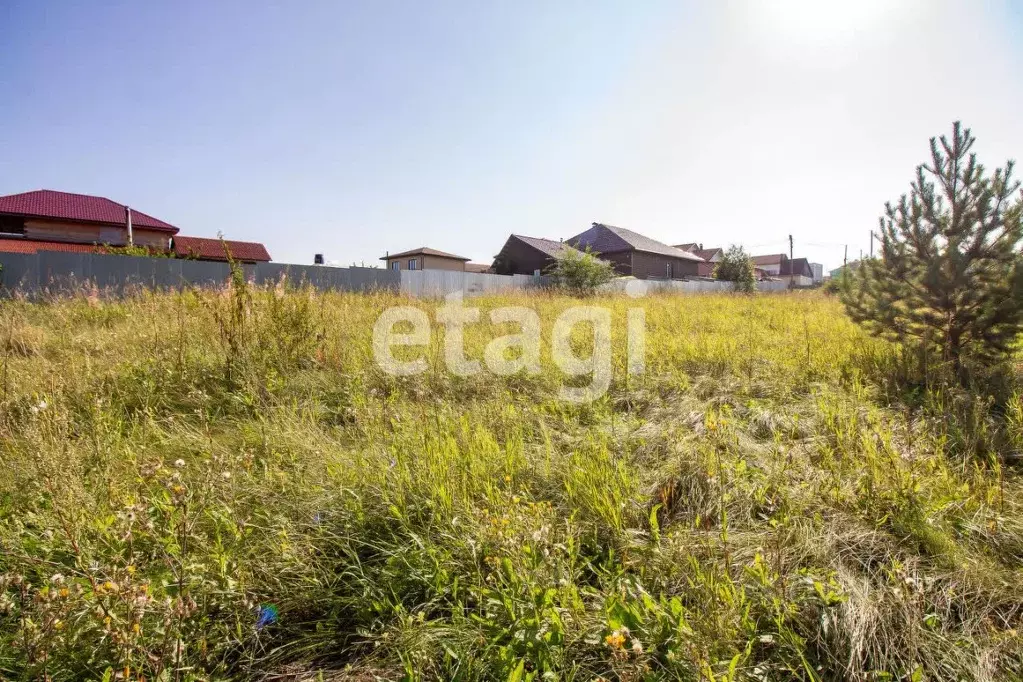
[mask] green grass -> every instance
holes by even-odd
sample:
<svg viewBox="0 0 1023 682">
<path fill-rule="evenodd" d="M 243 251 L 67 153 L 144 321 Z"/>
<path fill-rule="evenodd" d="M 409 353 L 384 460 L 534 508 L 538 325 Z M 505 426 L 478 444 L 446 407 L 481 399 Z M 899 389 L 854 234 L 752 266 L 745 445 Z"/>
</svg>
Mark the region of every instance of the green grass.
<svg viewBox="0 0 1023 682">
<path fill-rule="evenodd" d="M 113 303 L 86 296 L 43 303 L 0 301 L 0 679 L 613 680 L 999 680 L 1023 677 L 1023 485 L 1011 464 L 1023 440 L 1023 401 L 929 389 L 895 347 L 865 336 L 830 298 L 814 294 L 589 299 L 614 312 L 614 380 L 606 397 L 573 405 L 557 398 L 564 379 L 550 358 L 548 336 L 557 313 L 581 301 L 555 295 L 514 295 L 469 300 L 486 310 L 505 305 L 533 306 L 544 323 L 543 371 L 536 375 L 454 377 L 443 368 L 441 333 L 420 353 L 431 365 L 422 377 L 389 377 L 372 360 L 372 326 L 382 309 L 411 303 L 432 312 L 438 304 L 382 294 L 319 294 L 307 291 L 228 290 L 144 295 Z M 634 305 L 647 310 L 647 369 L 640 377 L 625 373 L 625 314 Z M 511 330 L 482 324 L 467 331 L 468 356 L 480 359 L 487 341 Z M 259 628 L 259 608 L 273 605 L 279 617 Z"/>
</svg>

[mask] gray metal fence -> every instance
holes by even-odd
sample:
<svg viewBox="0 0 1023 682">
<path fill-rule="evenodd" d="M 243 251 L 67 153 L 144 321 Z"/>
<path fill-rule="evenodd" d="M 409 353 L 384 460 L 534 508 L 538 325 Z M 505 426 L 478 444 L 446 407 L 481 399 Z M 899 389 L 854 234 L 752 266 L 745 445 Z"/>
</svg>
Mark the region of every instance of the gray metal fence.
<svg viewBox="0 0 1023 682">
<path fill-rule="evenodd" d="M 603 290 L 611 292 L 623 292 L 638 286 L 637 292 L 660 292 L 683 293 L 708 292 L 731 292 L 735 289 L 733 282 L 701 280 L 684 281 L 680 280 L 616 280 L 604 285 Z M 756 283 L 757 290 L 762 292 L 787 290 L 790 286 L 784 281 L 765 281 Z"/>
<path fill-rule="evenodd" d="M 418 297 L 429 296 L 443 296 L 459 291 L 466 295 L 474 295 L 499 292 L 514 289 L 528 289 L 541 287 L 549 283 L 549 278 L 529 275 L 503 275 L 427 269 L 414 271 L 404 270 L 400 271 L 402 292 Z"/>
<path fill-rule="evenodd" d="M 42 252 L 34 254 L 0 253 L 0 290 L 7 292 L 16 291 L 31 295 L 47 292 L 59 293 L 77 290 L 89 286 L 116 293 L 138 287 L 157 289 L 173 289 L 191 286 L 215 286 L 225 284 L 230 279 L 230 267 L 225 263 L 179 259 L 82 253 Z M 352 267 L 342 268 L 271 263 L 243 265 L 246 276 L 257 284 L 273 284 L 284 278 L 296 284 L 307 283 L 320 289 L 354 290 L 387 289 L 398 290 L 400 286 L 399 273 L 381 269 Z"/>
<path fill-rule="evenodd" d="M 230 267 L 225 263 L 179 259 L 82 253 L 42 252 L 34 254 L 0 253 L 0 292 L 20 291 L 30 296 L 45 292 L 59 293 L 74 291 L 93 286 L 114 294 L 140 287 L 155 289 L 175 289 L 190 286 L 215 286 L 225 284 L 230 278 Z M 322 290 L 363 291 L 377 289 L 388 289 L 419 297 L 442 296 L 458 291 L 466 295 L 493 293 L 515 289 L 536 289 L 550 284 L 550 278 L 527 275 L 509 276 L 441 270 L 399 271 L 373 268 L 316 266 L 274 263 L 243 265 L 247 277 L 258 285 L 275 284 L 283 279 L 296 284 L 308 284 Z M 668 291 L 682 293 L 705 291 L 732 291 L 731 283 L 708 281 L 668 281 L 646 280 L 641 283 L 644 291 Z M 604 286 L 610 292 L 624 291 L 638 281 L 619 280 Z M 758 289 L 762 291 L 785 290 L 789 285 L 785 282 L 759 282 Z"/>
</svg>

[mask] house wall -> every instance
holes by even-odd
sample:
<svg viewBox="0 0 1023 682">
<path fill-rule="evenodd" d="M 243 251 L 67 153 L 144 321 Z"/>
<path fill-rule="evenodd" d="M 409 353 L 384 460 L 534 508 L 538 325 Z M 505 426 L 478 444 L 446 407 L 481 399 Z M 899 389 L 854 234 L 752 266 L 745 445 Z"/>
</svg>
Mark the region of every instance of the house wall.
<svg viewBox="0 0 1023 682">
<path fill-rule="evenodd" d="M 631 253 L 632 267 L 632 275 L 638 279 L 667 279 L 667 264 L 671 262 L 671 279 L 681 279 L 687 276 L 697 276 L 699 272 L 699 261 L 695 261 L 656 254 L 635 251 Z"/>
<path fill-rule="evenodd" d="M 543 272 L 548 268 L 552 261 L 547 255 L 516 239 L 510 238 L 494 261 L 496 273 L 502 275 L 520 274 L 525 275 L 533 275 L 537 269 Z"/>
<path fill-rule="evenodd" d="M 454 271 L 464 271 L 465 262 L 460 260 L 420 254 L 413 254 L 415 255 L 404 256 L 400 258 L 389 258 L 387 261 L 387 270 L 392 269 L 392 264 L 396 262 L 399 264 L 399 270 L 409 270 L 408 261 L 411 259 L 418 259 L 418 269 L 425 269 L 443 270 Z"/>
<path fill-rule="evenodd" d="M 777 275 L 780 271 L 781 267 L 781 263 L 770 263 L 768 264 L 762 264 L 755 266 L 762 270 L 770 275 Z"/>
<path fill-rule="evenodd" d="M 616 272 L 621 276 L 629 276 L 633 275 L 633 271 L 632 252 L 618 252 L 620 253 L 597 254 L 600 259 L 611 262 L 614 266 Z"/>
<path fill-rule="evenodd" d="M 697 274 L 702 277 L 712 277 L 717 264 L 714 260 L 709 262 L 697 263 Z"/>
<path fill-rule="evenodd" d="M 465 261 L 428 255 L 424 257 L 424 269 L 442 270 L 457 271 L 464 272 L 465 268 Z"/>
<path fill-rule="evenodd" d="M 27 239 L 64 242 L 108 244 L 112 246 L 124 246 L 127 242 L 127 227 L 98 225 L 93 224 L 25 219 L 25 235 Z M 133 228 L 133 240 L 136 245 L 157 248 L 165 250 L 170 246 L 170 235 L 166 232 L 137 228 Z"/>
</svg>

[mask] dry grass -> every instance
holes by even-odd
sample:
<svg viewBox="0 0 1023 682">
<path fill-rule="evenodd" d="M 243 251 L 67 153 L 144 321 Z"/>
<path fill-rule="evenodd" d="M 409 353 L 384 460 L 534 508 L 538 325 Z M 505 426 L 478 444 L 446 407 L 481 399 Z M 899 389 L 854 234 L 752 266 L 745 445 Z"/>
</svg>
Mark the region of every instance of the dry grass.
<svg viewBox="0 0 1023 682">
<path fill-rule="evenodd" d="M 457 377 L 443 369 L 442 333 L 421 353 L 431 366 L 423 377 L 390 378 L 372 360 L 371 327 L 382 309 L 411 302 L 394 296 L 240 289 L 140 296 L 113 303 L 90 297 L 0 304 L 0 587 L 0 679 L 137 679 L 782 680 L 999 680 L 1023 676 L 1023 649 L 1018 632 L 1023 604 L 1023 485 L 1008 463 L 1023 441 L 1023 403 L 918 387 L 896 348 L 862 335 L 834 301 L 817 294 L 611 298 L 585 301 L 612 309 L 615 371 L 609 394 L 590 404 L 572 405 L 557 398 L 564 378 L 549 356 L 549 331 L 558 313 L 580 301 L 556 295 L 489 297 L 471 302 L 486 310 L 507 304 L 534 307 L 545 329 L 541 371 L 538 375 Z M 647 310 L 647 371 L 639 377 L 625 374 L 625 315 L 631 305 Z M 487 341 L 510 330 L 477 324 L 467 332 L 467 354 L 480 359 Z M 414 301 L 432 314 L 437 303 Z"/>
</svg>

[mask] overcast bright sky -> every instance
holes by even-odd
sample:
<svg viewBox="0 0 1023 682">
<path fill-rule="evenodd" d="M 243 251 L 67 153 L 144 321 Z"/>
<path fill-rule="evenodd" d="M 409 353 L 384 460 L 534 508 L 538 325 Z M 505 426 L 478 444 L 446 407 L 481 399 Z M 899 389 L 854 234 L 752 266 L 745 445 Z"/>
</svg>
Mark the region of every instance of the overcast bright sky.
<svg viewBox="0 0 1023 682">
<path fill-rule="evenodd" d="M 385 253 L 428 245 L 489 263 L 510 232 L 555 238 L 572 236 L 597 221 L 624 226 L 668 243 L 744 244 L 754 253 L 782 252 L 791 232 L 797 253 L 834 268 L 848 243 L 850 260 L 865 248 L 884 202 L 907 190 L 915 165 L 927 158 L 929 136 L 946 132 L 957 117 L 973 129 L 981 158 L 990 168 L 1023 154 L 1023 1 L 771 0 L 605 2 L 549 0 L 439 2 L 331 0 L 271 3 L 191 0 L 161 2 L 0 1 L 0 194 L 46 188 L 106 196 L 179 226 L 183 234 L 263 241 L 277 261 L 308 263 L 318 251 L 334 262 L 374 262 Z"/>
</svg>

